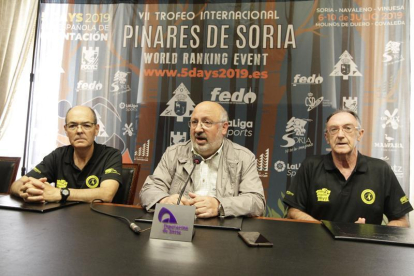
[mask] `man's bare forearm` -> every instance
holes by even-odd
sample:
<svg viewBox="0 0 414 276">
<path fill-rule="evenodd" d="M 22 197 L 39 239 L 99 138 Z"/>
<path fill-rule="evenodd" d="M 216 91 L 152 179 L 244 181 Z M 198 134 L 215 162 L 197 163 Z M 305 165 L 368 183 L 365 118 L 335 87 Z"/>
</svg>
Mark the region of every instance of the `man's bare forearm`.
<svg viewBox="0 0 414 276">
<path fill-rule="evenodd" d="M 318 221 L 311 216 L 304 212 L 298 209 L 290 207 L 288 211 L 288 218 L 292 219 L 303 220 L 314 221 Z"/>
</svg>

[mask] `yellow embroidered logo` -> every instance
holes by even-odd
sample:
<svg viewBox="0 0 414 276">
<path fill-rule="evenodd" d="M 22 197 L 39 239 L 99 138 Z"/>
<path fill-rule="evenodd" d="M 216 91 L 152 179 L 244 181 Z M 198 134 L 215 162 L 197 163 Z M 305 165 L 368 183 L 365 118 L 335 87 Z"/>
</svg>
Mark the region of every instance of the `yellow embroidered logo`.
<svg viewBox="0 0 414 276">
<path fill-rule="evenodd" d="M 56 185 L 57 188 L 66 188 L 68 184 L 67 181 L 66 181 L 62 179 L 58 179 Z"/>
<path fill-rule="evenodd" d="M 99 180 L 97 176 L 93 175 L 89 176 L 86 180 L 86 185 L 90 188 L 96 188 L 99 184 Z"/>
<path fill-rule="evenodd" d="M 33 170 L 38 173 L 42 173 L 41 172 L 36 166 Z"/>
<path fill-rule="evenodd" d="M 120 175 L 120 173 L 116 170 L 112 168 L 107 169 L 105 170 L 105 174 L 116 174 Z"/>
<path fill-rule="evenodd" d="M 400 200 L 401 204 L 405 204 L 405 203 L 409 202 L 409 200 L 407 196 L 404 196 L 400 198 Z"/>
<path fill-rule="evenodd" d="M 325 202 L 329 202 L 329 198 L 331 191 L 325 188 L 321 189 L 316 191 L 317 199 L 319 201 Z"/>
<path fill-rule="evenodd" d="M 375 201 L 375 195 L 374 191 L 370 190 L 371 189 L 367 189 L 363 191 L 362 190 L 361 197 L 362 201 L 366 204 L 373 204 Z"/>
<path fill-rule="evenodd" d="M 293 195 L 295 194 L 290 191 L 286 191 L 286 195 L 288 195 L 295 196 Z"/>
</svg>

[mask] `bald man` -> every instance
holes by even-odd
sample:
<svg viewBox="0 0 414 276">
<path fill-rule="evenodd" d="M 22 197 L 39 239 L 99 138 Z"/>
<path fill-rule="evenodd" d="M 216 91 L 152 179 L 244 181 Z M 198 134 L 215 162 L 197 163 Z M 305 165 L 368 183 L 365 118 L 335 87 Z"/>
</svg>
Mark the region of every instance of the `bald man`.
<svg viewBox="0 0 414 276">
<path fill-rule="evenodd" d="M 83 106 L 76 106 L 69 110 L 66 115 L 64 128 L 71 145 L 58 148 L 44 158 L 43 161 L 27 174 L 13 183 L 11 189 L 11 193 L 16 196 L 20 197 L 27 202 L 54 202 L 77 201 L 91 202 L 94 199 L 101 199 L 106 202 L 111 202 L 117 191 L 122 181 L 122 158 L 119 150 L 103 145 L 98 144 L 93 141 L 99 132 L 99 125 L 95 113 L 91 108 Z M 51 185 L 52 181 L 56 186 Z"/>
<path fill-rule="evenodd" d="M 181 199 L 180 204 L 187 205 L 194 205 L 196 209 L 196 216 L 200 218 L 207 218 L 217 216 L 259 216 L 263 214 L 265 203 L 263 187 L 257 171 L 255 155 L 248 149 L 236 144 L 225 138 L 229 126 L 227 112 L 219 103 L 205 101 L 197 105 L 192 114 L 189 124 L 191 140 L 186 142 L 171 146 L 167 149 L 153 174 L 148 176 L 141 190 L 140 195 L 142 205 L 148 210 L 153 209 L 156 203 L 177 204 L 179 194 L 193 167 L 193 155 L 201 156 L 202 162 L 195 169 L 187 186 L 184 195 Z"/>
</svg>

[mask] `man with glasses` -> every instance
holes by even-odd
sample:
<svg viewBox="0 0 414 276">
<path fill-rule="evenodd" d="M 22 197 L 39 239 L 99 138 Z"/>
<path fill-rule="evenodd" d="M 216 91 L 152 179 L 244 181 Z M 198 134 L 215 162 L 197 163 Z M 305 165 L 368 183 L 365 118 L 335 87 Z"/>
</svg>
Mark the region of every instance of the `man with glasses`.
<svg viewBox="0 0 414 276">
<path fill-rule="evenodd" d="M 154 208 L 156 203 L 177 204 L 179 194 L 192 170 L 194 154 L 200 156 L 202 161 L 196 166 L 184 194 L 179 204 L 196 206 L 196 217 L 203 218 L 218 216 L 259 216 L 263 214 L 265 202 L 263 187 L 257 171 L 255 155 L 246 148 L 232 142 L 225 137 L 229 126 L 227 112 L 219 103 L 205 101 L 196 106 L 189 121 L 190 133 L 190 141 L 171 146 L 167 149 L 153 174 L 148 176 L 141 190 L 140 195 L 142 205 L 148 210 Z"/>
<path fill-rule="evenodd" d="M 395 175 L 388 164 L 382 160 L 362 155 L 356 148 L 364 133 L 364 129 L 361 128 L 360 121 L 356 113 L 348 110 L 338 110 L 328 117 L 326 123 L 325 139 L 331 148 L 331 153 L 326 155 L 309 157 L 303 162 L 286 193 L 284 201 L 289 207 L 288 218 L 314 221 L 321 220 L 356 223 L 381 224 L 385 213 L 389 221 L 387 225 L 406 227 L 410 226 L 405 214 L 413 210 Z"/>
<path fill-rule="evenodd" d="M 66 134 L 70 141 L 70 145 L 58 148 L 44 158 L 43 161 L 27 174 L 12 184 L 11 193 L 22 198 L 27 202 L 52 202 L 81 201 L 90 202 L 94 199 L 101 199 L 106 202 L 111 202 L 117 191 L 122 181 L 121 173 L 122 171 L 122 158 L 119 150 L 94 142 L 95 137 L 99 132 L 99 127 L 95 113 L 91 108 L 83 106 L 77 106 L 72 108 L 67 112 L 64 126 Z M 55 187 L 49 184 L 55 182 Z"/>
</svg>

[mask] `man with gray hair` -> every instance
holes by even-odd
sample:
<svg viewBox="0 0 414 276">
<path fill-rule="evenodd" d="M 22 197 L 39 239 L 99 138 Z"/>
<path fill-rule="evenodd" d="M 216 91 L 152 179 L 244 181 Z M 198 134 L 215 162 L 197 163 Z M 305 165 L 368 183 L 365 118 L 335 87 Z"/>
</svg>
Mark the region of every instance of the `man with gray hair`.
<svg viewBox="0 0 414 276">
<path fill-rule="evenodd" d="M 265 203 L 263 187 L 257 171 L 255 155 L 248 149 L 232 142 L 225 137 L 229 126 L 227 112 L 219 103 L 205 101 L 195 107 L 189 122 L 191 140 L 186 142 L 171 146 L 167 149 L 153 174 L 148 176 L 140 192 L 140 198 L 143 206 L 148 210 L 154 208 L 156 203 L 177 204 L 179 194 L 193 167 L 193 155 L 201 156 L 201 163 L 197 165 L 186 188 L 184 195 L 179 204 L 196 206 L 196 217 L 203 218 L 218 216 L 259 216 L 263 214 Z"/>
<path fill-rule="evenodd" d="M 286 193 L 284 201 L 289 207 L 288 218 L 314 221 L 319 220 L 327 220 L 339 222 L 381 224 L 383 219 L 383 214 L 387 215 L 389 226 L 409 227 L 409 223 L 406 214 L 413 210 L 394 173 L 386 162 L 382 160 L 365 156 L 358 152 L 357 145 L 364 133 L 356 113 L 348 110 L 338 110 L 328 117 L 326 123 L 325 138 L 331 149 L 331 153 L 321 156 L 313 156 L 308 158 L 303 162 Z"/>
</svg>

